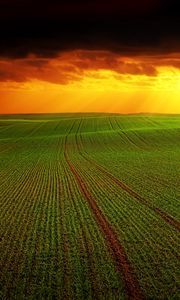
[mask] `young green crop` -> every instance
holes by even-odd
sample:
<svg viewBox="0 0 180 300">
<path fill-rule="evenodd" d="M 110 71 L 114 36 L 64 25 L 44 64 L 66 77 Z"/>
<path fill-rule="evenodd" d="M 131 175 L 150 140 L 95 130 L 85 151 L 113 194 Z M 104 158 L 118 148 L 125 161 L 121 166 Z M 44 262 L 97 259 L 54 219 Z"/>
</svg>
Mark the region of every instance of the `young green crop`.
<svg viewBox="0 0 180 300">
<path fill-rule="evenodd" d="M 179 116 L 161 115 L 145 115 L 81 114 L 0 116 L 0 299 L 139 299 L 177 299 L 179 264 L 178 260 L 179 246 L 179 211 L 178 202 L 179 180 L 178 164 L 180 155 L 180 120 Z"/>
</svg>

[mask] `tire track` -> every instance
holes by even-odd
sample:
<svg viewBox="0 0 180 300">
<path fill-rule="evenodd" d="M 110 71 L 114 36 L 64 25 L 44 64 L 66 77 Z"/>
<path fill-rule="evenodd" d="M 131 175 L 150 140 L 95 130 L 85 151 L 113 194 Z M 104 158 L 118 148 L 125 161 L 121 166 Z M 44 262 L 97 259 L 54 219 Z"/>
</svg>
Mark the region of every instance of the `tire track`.
<svg viewBox="0 0 180 300">
<path fill-rule="evenodd" d="M 163 220 L 167 223 L 174 227 L 176 230 L 180 231 L 180 223 L 168 214 L 157 207 L 155 207 L 149 204 L 148 200 L 143 197 L 129 187 L 128 185 L 117 178 L 112 174 L 104 167 L 100 165 L 95 161 L 91 159 L 82 153 L 79 142 L 78 143 L 77 133 L 76 136 L 76 142 L 77 148 L 81 156 L 87 161 L 92 164 L 98 169 L 102 172 L 116 184 L 119 186 L 130 195 L 150 209 L 160 215 Z M 79 134 L 81 146 L 82 148 L 83 141 L 82 143 L 82 138 L 81 134 Z M 81 119 L 78 130 L 79 131 L 82 121 Z"/>
<path fill-rule="evenodd" d="M 88 257 L 87 261 L 88 265 L 88 271 L 90 272 L 89 277 L 91 281 L 92 291 L 93 299 L 97 299 L 96 300 L 100 299 L 100 293 L 98 283 L 96 277 L 96 273 L 94 261 L 93 257 L 91 254 L 89 243 L 87 235 L 84 224 L 83 223 L 83 219 L 84 215 L 82 218 L 80 211 L 80 208 L 74 198 L 73 193 L 74 192 L 69 183 L 69 192 L 71 196 L 70 197 L 72 201 L 72 203 L 77 215 L 77 217 L 79 221 L 82 233 L 82 237 L 84 242 L 84 246 L 86 250 L 87 257 Z M 67 169 L 68 168 L 64 168 L 64 172 L 65 172 L 67 178 L 68 178 Z"/>
<path fill-rule="evenodd" d="M 159 215 L 165 222 L 169 224 L 173 227 L 178 231 L 180 231 L 180 222 L 176 220 L 167 213 L 162 210 L 161 209 L 150 204 L 149 205 L 149 201 L 140 195 L 132 189 L 125 183 L 119 179 L 117 178 L 112 174 L 103 166 L 97 163 L 97 162 L 83 154 L 80 148 L 80 146 L 76 138 L 77 146 L 78 150 L 81 156 L 87 161 L 93 165 L 99 170 L 103 173 L 117 185 L 126 192 L 141 203 Z M 81 146 L 82 144 L 82 137 L 80 135 L 81 142 Z"/>
<path fill-rule="evenodd" d="M 129 139 L 131 138 L 127 135 L 126 134 L 119 125 L 116 119 L 113 118 L 113 120 L 114 120 L 118 128 L 116 129 L 115 130 L 113 123 L 112 124 L 112 119 L 110 116 L 109 118 L 109 122 L 112 130 L 115 132 L 120 136 L 121 140 L 123 140 L 123 136 L 124 137 L 126 141 L 125 143 L 127 146 L 127 144 L 134 149 L 134 148 L 137 149 L 141 149 L 140 147 L 135 144 L 137 143 L 133 143 L 135 142 L 131 140 L 133 139 Z"/>
<path fill-rule="evenodd" d="M 98 206 L 95 199 L 90 193 L 87 186 L 69 158 L 67 152 L 67 138 L 66 136 L 65 145 L 64 155 L 67 163 L 78 184 L 79 187 L 86 200 L 87 200 L 101 231 L 104 235 L 107 245 L 115 263 L 117 272 L 123 277 L 125 289 L 125 293 L 128 299 L 135 299 L 139 300 L 144 299 L 144 297 L 141 290 L 133 269 L 129 261 L 125 251 L 123 247 L 119 242 L 116 233 Z"/>
<path fill-rule="evenodd" d="M 177 230 L 180 231 L 180 223 L 165 212 L 160 209 L 160 208 L 152 206 L 149 204 L 148 200 L 147 200 L 129 187 L 127 184 L 121 181 L 113 175 L 103 167 L 91 159 L 88 158 L 88 159 L 83 156 L 86 160 L 90 162 L 94 165 L 109 178 L 116 184 L 120 187 L 130 195 L 150 209 L 160 215 L 162 219 L 172 226 Z"/>
<path fill-rule="evenodd" d="M 117 119 L 117 118 L 112 119 L 114 120 L 120 131 L 124 136 L 130 143 L 131 144 L 137 149 L 143 150 L 141 149 L 147 149 L 148 144 L 144 141 L 144 139 L 137 134 L 136 130 L 133 131 L 133 133 L 136 137 L 138 141 L 139 140 L 141 142 L 140 144 L 136 144 L 132 139 L 132 137 L 131 139 L 127 133 L 126 135 L 126 130 L 122 128 L 121 127 Z"/>
</svg>

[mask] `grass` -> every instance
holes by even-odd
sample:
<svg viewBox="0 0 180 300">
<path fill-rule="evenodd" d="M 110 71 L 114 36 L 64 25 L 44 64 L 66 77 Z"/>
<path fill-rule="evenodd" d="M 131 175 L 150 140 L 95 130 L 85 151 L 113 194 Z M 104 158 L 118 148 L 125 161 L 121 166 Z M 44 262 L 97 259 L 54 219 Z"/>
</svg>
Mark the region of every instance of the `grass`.
<svg viewBox="0 0 180 300">
<path fill-rule="evenodd" d="M 178 166 L 180 154 L 180 119 L 178 115 L 132 115 L 126 116 L 114 114 L 51 114 L 47 115 L 26 115 L 0 116 L 0 299 L 172 299 L 178 299 L 179 271 L 179 202 L 179 170 Z"/>
</svg>

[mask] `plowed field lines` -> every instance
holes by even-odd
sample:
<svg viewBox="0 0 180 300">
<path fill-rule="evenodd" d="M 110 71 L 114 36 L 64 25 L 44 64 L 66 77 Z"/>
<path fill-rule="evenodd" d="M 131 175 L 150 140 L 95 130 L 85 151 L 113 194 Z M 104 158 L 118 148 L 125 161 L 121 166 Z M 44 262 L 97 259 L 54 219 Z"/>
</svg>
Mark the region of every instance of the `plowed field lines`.
<svg viewBox="0 0 180 300">
<path fill-rule="evenodd" d="M 64 153 L 66 161 L 77 182 L 82 193 L 88 202 L 92 210 L 98 224 L 100 228 L 103 233 L 109 249 L 114 259 L 116 266 L 117 270 L 124 279 L 125 287 L 126 294 L 128 299 L 144 299 L 143 295 L 138 282 L 134 274 L 134 271 L 128 259 L 124 249 L 117 239 L 117 236 L 114 230 L 98 206 L 95 200 L 88 190 L 86 184 L 75 168 L 73 164 L 70 160 L 67 153 L 67 146 L 65 141 L 65 153 Z"/>
<path fill-rule="evenodd" d="M 180 223 L 165 212 L 161 210 L 162 209 L 150 205 L 148 201 L 143 197 L 133 190 L 125 183 L 120 180 L 113 175 L 103 166 L 99 164 L 95 161 L 91 159 L 82 152 L 79 145 L 79 142 L 77 142 L 77 146 L 79 150 L 79 152 L 85 160 L 86 160 L 91 163 L 95 166 L 110 179 L 125 191 L 135 199 L 147 206 L 147 207 L 155 212 L 166 222 L 172 226 L 177 230 L 180 231 Z M 82 139 L 81 141 L 81 146 L 82 144 Z"/>
</svg>

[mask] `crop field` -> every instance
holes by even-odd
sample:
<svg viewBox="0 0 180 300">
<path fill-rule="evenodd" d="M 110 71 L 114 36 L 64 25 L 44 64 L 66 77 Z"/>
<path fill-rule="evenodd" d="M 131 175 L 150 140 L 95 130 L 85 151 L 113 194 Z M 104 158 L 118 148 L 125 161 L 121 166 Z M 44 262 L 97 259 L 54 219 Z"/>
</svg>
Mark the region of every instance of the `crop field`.
<svg viewBox="0 0 180 300">
<path fill-rule="evenodd" d="M 180 233 L 179 205 L 180 187 L 179 165 L 180 157 L 180 115 L 146 115 L 88 114 L 8 115 L 0 115 L 0 299 L 61 299 L 65 300 L 88 299 L 121 299 L 179 299 L 180 269 Z"/>
</svg>

